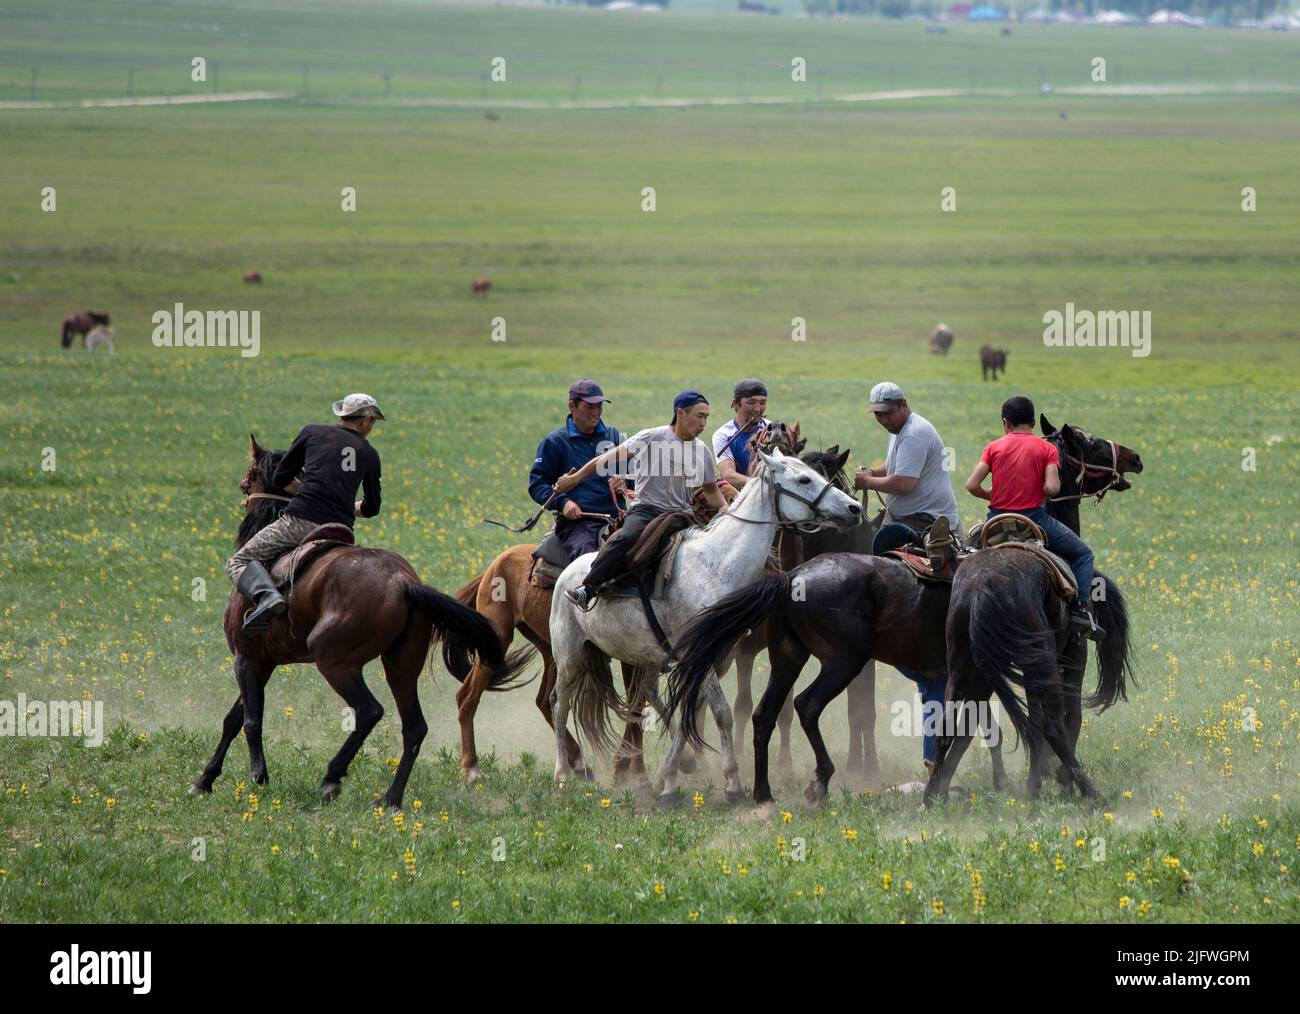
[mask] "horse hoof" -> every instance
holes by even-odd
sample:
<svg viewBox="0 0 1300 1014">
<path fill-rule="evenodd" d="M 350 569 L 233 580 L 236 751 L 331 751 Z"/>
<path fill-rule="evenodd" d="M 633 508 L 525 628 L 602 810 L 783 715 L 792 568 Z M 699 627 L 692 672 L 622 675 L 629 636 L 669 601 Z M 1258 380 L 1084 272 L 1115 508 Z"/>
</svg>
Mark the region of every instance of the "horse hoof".
<svg viewBox="0 0 1300 1014">
<path fill-rule="evenodd" d="M 341 784 L 337 782 L 327 782 L 322 784 L 320 791 L 322 804 L 328 805 L 336 800 L 341 791 Z"/>
<path fill-rule="evenodd" d="M 192 797 L 197 797 L 207 795 L 211 793 L 211 787 L 206 787 L 196 782 L 189 787 L 188 794 Z"/>
<path fill-rule="evenodd" d="M 739 805 L 747 799 L 747 795 L 743 790 L 739 791 L 733 791 L 729 790 L 725 792 L 725 797 L 728 804 L 734 807 Z"/>
<path fill-rule="evenodd" d="M 808 806 L 814 808 L 819 806 L 823 802 L 827 795 L 827 788 L 820 781 L 814 780 L 809 783 L 804 792 L 805 800 Z"/>
<path fill-rule="evenodd" d="M 659 796 L 656 801 L 656 806 L 661 809 L 679 809 L 682 805 L 682 797 L 679 791 L 665 793 Z"/>
<path fill-rule="evenodd" d="M 474 765 L 464 771 L 464 779 L 467 784 L 475 784 L 473 783 L 484 781 L 485 777 L 478 766 Z"/>
</svg>

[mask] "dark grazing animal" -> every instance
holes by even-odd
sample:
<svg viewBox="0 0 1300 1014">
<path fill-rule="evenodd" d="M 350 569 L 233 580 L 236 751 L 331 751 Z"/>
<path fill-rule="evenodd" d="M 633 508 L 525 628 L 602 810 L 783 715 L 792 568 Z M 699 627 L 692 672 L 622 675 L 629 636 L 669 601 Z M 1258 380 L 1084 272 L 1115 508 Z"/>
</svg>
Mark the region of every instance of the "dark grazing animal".
<svg viewBox="0 0 1300 1014">
<path fill-rule="evenodd" d="M 64 349 L 71 347 L 75 335 L 80 335 L 84 346 L 87 333 L 97 326 L 109 326 L 111 317 L 106 313 L 98 313 L 94 311 L 85 311 L 80 313 L 70 314 L 64 318 L 61 337 L 61 344 Z"/>
<path fill-rule="evenodd" d="M 992 379 L 996 382 L 999 369 L 1005 374 L 1006 368 L 1006 361 L 1008 353 L 1004 350 L 985 345 L 980 348 L 980 359 L 983 377 L 986 382 L 989 378 L 989 373 L 992 372 Z"/>
<path fill-rule="evenodd" d="M 938 323 L 933 330 L 930 339 L 930 350 L 931 354 L 947 355 L 955 339 L 954 331 L 945 323 Z"/>
</svg>

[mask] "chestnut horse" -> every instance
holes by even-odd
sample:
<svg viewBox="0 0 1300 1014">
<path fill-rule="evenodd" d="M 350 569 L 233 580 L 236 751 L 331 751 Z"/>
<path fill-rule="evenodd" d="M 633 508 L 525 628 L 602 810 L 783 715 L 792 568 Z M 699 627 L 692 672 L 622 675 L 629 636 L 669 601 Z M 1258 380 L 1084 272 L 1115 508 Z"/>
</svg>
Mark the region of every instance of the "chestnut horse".
<svg viewBox="0 0 1300 1014">
<path fill-rule="evenodd" d="M 109 326 L 111 317 L 106 313 L 99 313 L 92 311 L 86 311 L 81 313 L 71 314 L 64 318 L 62 329 L 61 342 L 63 348 L 70 348 L 76 335 L 81 335 L 84 347 L 86 334 L 97 326 Z"/>
<path fill-rule="evenodd" d="M 327 549 L 293 582 L 285 615 L 273 618 L 265 635 L 249 636 L 242 632 L 242 617 L 252 603 L 232 588 L 223 622 L 240 694 L 223 722 L 221 739 L 208 765 L 191 787 L 191 795 L 210 792 L 232 741 L 243 728 L 249 749 L 252 782 L 262 786 L 269 781 L 262 744 L 264 688 L 276 666 L 311 661 L 351 710 L 355 725 L 324 774 L 320 790 L 325 804 L 336 799 L 349 765 L 385 711 L 364 682 L 363 665 L 380 657 L 401 719 L 403 752 L 392 782 L 381 803 L 400 809 L 409 776 L 428 728 L 418 700 L 417 679 L 435 643 L 441 641 L 444 664 L 459 681 L 466 678 L 474 655 L 490 673 L 490 683 L 497 688 L 513 680 L 533 652 L 515 652 L 508 659 L 490 623 L 474 610 L 422 582 L 406 558 L 386 550 L 348 545 Z M 250 435 L 251 463 L 240 488 L 248 497 L 236 544 L 241 546 L 284 511 L 288 498 L 269 481 L 285 451 L 267 451 Z"/>
</svg>

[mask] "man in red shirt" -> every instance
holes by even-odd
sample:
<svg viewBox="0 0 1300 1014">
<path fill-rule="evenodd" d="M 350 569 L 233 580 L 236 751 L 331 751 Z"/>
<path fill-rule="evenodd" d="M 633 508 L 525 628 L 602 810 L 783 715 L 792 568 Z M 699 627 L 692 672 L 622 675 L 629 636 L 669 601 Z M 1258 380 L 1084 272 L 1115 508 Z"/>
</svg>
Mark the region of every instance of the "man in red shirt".
<svg viewBox="0 0 1300 1014">
<path fill-rule="evenodd" d="M 1065 525 L 1051 516 L 1044 507 L 1045 498 L 1057 495 L 1060 489 L 1059 458 L 1057 448 L 1033 433 L 1035 410 L 1031 400 L 1021 395 L 1009 399 L 1002 405 L 1002 419 L 1005 435 L 987 445 L 979 463 L 966 482 L 967 491 L 978 498 L 988 500 L 990 507 L 987 517 L 1012 512 L 1028 517 L 1043 529 L 1050 549 L 1069 563 L 1076 579 L 1078 594 L 1070 626 L 1096 641 L 1105 636 L 1088 609 L 1088 598 L 1094 578 L 1093 554 L 1089 547 Z M 983 480 L 992 474 L 991 492 L 982 488 Z"/>
</svg>

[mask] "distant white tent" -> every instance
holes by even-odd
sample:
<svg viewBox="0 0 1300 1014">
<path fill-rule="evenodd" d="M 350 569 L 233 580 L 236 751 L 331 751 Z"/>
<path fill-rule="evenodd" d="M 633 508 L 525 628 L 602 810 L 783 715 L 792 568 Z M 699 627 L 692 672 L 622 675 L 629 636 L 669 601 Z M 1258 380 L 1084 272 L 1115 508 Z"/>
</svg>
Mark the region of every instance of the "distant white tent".
<svg viewBox="0 0 1300 1014">
<path fill-rule="evenodd" d="M 1190 16 L 1182 12 L 1162 9 L 1149 16 L 1146 21 L 1147 25 L 1162 26 L 1201 28 L 1205 23 L 1203 18 Z"/>
<path fill-rule="evenodd" d="M 1126 25 L 1136 23 L 1137 19 L 1133 16 L 1117 10 L 1103 10 L 1097 14 L 1093 20 L 1096 24 L 1103 25 Z"/>
</svg>

